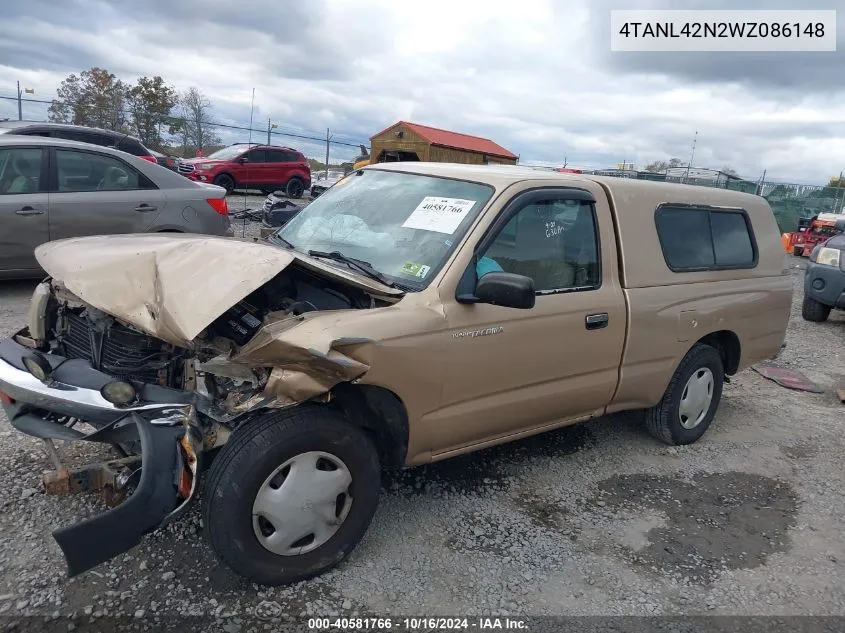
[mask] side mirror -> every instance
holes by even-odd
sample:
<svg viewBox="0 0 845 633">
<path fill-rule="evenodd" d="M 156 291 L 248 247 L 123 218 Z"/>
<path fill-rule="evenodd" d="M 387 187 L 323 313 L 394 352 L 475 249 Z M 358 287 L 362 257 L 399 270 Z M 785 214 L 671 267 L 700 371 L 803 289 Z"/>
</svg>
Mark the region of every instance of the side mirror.
<svg viewBox="0 0 845 633">
<path fill-rule="evenodd" d="M 239 163 L 242 164 L 249 162 L 249 159 L 245 157 L 240 157 L 238 160 Z"/>
<path fill-rule="evenodd" d="M 529 309 L 535 306 L 535 289 L 533 279 L 529 277 L 512 273 L 498 272 L 491 272 L 480 278 L 477 283 L 475 295 L 479 302 L 520 309 Z"/>
<path fill-rule="evenodd" d="M 845 215 L 843 215 L 843 217 L 837 219 L 835 223 L 835 229 L 841 232 L 845 232 Z"/>
</svg>

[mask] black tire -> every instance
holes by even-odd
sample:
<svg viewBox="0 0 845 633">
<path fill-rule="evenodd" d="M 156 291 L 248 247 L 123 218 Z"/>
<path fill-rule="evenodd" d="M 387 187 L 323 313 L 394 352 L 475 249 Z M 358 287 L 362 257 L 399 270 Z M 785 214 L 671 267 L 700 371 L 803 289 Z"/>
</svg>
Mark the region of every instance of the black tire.
<svg viewBox="0 0 845 633">
<path fill-rule="evenodd" d="M 672 445 L 684 445 L 693 443 L 701 437 L 710 425 L 714 417 L 721 398 L 724 379 L 724 369 L 721 357 L 716 349 L 708 345 L 698 343 L 694 346 L 681 361 L 666 390 L 660 403 L 648 410 L 646 416 L 646 427 L 651 435 L 664 443 Z M 685 428 L 681 423 L 680 407 L 687 385 L 693 375 L 708 369 L 713 377 L 712 395 L 709 408 L 701 421 L 692 428 Z"/>
<path fill-rule="evenodd" d="M 235 182 L 233 178 L 228 174 L 221 174 L 214 178 L 213 184 L 220 186 L 225 188 L 227 193 L 231 193 L 235 186 Z"/>
<path fill-rule="evenodd" d="M 803 253 L 803 249 L 799 247 L 793 247 L 792 255 L 801 257 Z"/>
<path fill-rule="evenodd" d="M 805 295 L 802 304 L 802 316 L 804 320 L 814 322 L 823 322 L 827 320 L 831 311 L 831 307 L 821 303 Z"/>
<path fill-rule="evenodd" d="M 210 467 L 204 492 L 203 519 L 208 538 L 217 556 L 237 574 L 262 585 L 282 585 L 313 577 L 337 565 L 349 555 L 364 535 L 376 510 L 380 489 L 380 467 L 377 450 L 365 432 L 347 421 L 339 414 L 321 405 L 305 404 L 293 408 L 262 414 L 246 422 L 222 448 Z M 260 543 L 253 529 L 252 509 L 256 495 L 269 475 L 289 459 L 308 451 L 324 451 L 342 460 L 353 478 L 349 490 L 353 501 L 344 521 L 327 542 L 304 554 L 284 556 L 273 553 Z"/>
<path fill-rule="evenodd" d="M 285 192 L 288 197 L 294 199 L 298 199 L 303 195 L 304 189 L 304 184 L 302 180 L 296 177 L 289 180 L 285 188 Z"/>
</svg>

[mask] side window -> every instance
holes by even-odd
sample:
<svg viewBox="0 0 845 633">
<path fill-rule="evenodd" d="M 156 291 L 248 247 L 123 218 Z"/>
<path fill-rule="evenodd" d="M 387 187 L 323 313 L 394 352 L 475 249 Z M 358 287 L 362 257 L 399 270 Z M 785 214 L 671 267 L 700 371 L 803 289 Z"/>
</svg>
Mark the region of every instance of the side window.
<svg viewBox="0 0 845 633">
<path fill-rule="evenodd" d="M 291 152 L 272 149 L 274 150 L 266 150 L 266 158 L 267 162 L 293 162 L 297 159 L 296 155 Z"/>
<path fill-rule="evenodd" d="M 756 265 L 756 250 L 750 225 L 745 212 L 687 207 L 674 207 L 668 205 L 657 208 L 656 217 L 657 230 L 666 263 L 670 269 L 676 272 L 686 272 L 716 269 L 749 268 Z"/>
<path fill-rule="evenodd" d="M 261 149 L 255 149 L 249 151 L 246 155 L 249 163 L 262 163 L 266 162 L 266 154 L 265 150 Z"/>
<path fill-rule="evenodd" d="M 48 129 L 37 127 L 32 127 L 21 130 L 16 130 L 15 134 L 46 137 L 50 137 L 50 132 Z"/>
<path fill-rule="evenodd" d="M 101 145 L 101 136 L 92 134 L 77 130 L 68 130 L 58 129 L 51 132 L 52 137 L 61 139 L 87 143 Z"/>
<path fill-rule="evenodd" d="M 56 160 L 59 192 L 108 191 L 134 190 L 156 188 L 147 178 L 125 163 L 111 156 L 95 153 L 61 149 L 56 149 Z"/>
<path fill-rule="evenodd" d="M 116 139 L 112 142 L 110 146 L 113 146 L 120 150 L 136 156 L 141 156 L 147 154 L 142 149 L 140 142 L 136 140 L 127 138 L 122 140 Z M 119 140 L 120 142 L 115 145 L 115 141 Z"/>
<path fill-rule="evenodd" d="M 42 152 L 41 148 L 23 148 L 7 147 L 0 149 L 0 195 L 8 195 L 32 193 L 38 192 L 40 181 Z"/>
<path fill-rule="evenodd" d="M 478 276 L 497 271 L 509 272 L 532 277 L 537 293 L 580 288 L 597 288 L 600 284 L 600 270 L 598 241 L 594 209 L 591 203 L 578 200 L 566 201 L 556 200 L 527 203 L 513 215 L 479 259 L 477 270 Z"/>
<path fill-rule="evenodd" d="M 730 267 L 748 267 L 753 266 L 755 259 L 754 247 L 751 237 L 751 231 L 745 215 L 737 212 L 717 212 L 713 211 L 710 217 L 716 265 Z"/>
</svg>

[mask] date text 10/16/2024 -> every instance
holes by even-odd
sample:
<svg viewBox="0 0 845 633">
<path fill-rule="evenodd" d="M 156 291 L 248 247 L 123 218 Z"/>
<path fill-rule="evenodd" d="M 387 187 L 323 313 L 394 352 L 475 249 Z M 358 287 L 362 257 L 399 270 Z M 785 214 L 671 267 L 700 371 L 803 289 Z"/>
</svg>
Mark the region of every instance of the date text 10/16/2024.
<svg viewBox="0 0 845 633">
<path fill-rule="evenodd" d="M 447 618 L 443 617 L 360 618 L 309 618 L 308 623 L 308 628 L 314 630 L 370 630 L 383 631 L 394 630 L 398 631 L 447 630 L 512 630 L 529 631 L 525 619 L 504 617 Z"/>
</svg>

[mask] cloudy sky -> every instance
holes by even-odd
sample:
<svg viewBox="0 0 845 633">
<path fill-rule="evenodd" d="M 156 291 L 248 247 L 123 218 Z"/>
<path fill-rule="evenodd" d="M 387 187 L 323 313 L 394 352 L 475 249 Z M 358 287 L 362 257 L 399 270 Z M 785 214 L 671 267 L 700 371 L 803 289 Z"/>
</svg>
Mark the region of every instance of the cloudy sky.
<svg viewBox="0 0 845 633">
<path fill-rule="evenodd" d="M 251 96 L 255 87 L 254 128 L 266 127 L 268 116 L 283 130 L 322 136 L 328 126 L 337 139 L 358 144 L 399 118 L 489 137 L 521 156 L 521 162 L 606 168 L 624 160 L 642 165 L 653 159 L 689 158 L 694 133 L 698 131 L 694 165 L 715 168 L 728 165 L 754 181 L 767 169 L 767 179 L 821 184 L 845 168 L 845 7 L 838 14 L 838 52 L 826 53 L 610 53 L 610 8 L 836 8 L 838 1 L 570 0 L 220 0 L 29 0 L 6 5 L 0 27 L 0 96 L 14 96 L 16 81 L 35 90 L 34 98 L 51 99 L 64 76 L 97 65 L 132 83 L 138 76 L 159 74 L 178 89 L 196 86 L 213 100 L 215 120 L 240 125 L 249 124 Z M 283 137 L 280 141 L 319 157 L 320 145 Z M 25 104 L 24 118 L 44 119 L 47 105 Z M 0 117 L 17 117 L 16 102 L 0 98 Z M 332 158 L 352 158 L 357 150 L 335 146 Z M 244 141 L 246 132 L 226 135 L 225 141 Z"/>
</svg>

